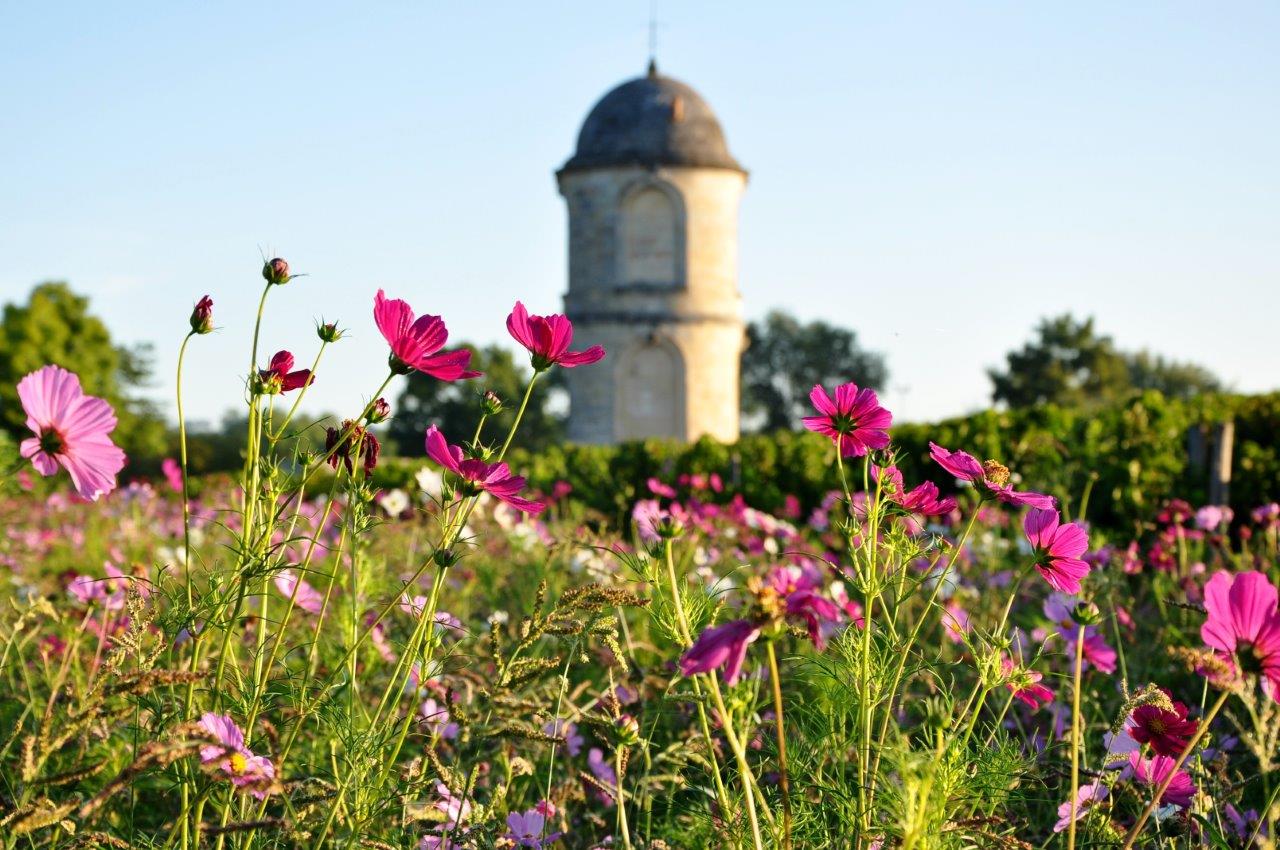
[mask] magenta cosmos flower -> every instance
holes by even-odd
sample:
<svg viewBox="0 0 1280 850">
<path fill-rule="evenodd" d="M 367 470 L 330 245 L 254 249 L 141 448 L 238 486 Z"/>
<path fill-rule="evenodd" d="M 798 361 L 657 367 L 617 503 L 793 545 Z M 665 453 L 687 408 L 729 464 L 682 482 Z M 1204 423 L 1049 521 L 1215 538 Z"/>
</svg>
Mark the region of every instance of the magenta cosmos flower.
<svg viewBox="0 0 1280 850">
<path fill-rule="evenodd" d="M 445 438 L 433 424 L 426 432 L 426 448 L 428 456 L 463 480 L 472 494 L 483 491 L 521 511 L 532 514 L 539 514 L 544 508 L 543 504 L 523 498 L 517 495 L 525 486 L 525 478 L 512 475 L 506 463 L 500 462 L 491 464 L 464 456 L 461 447 L 448 444 Z"/>
<path fill-rule="evenodd" d="M 821 385 L 815 385 L 810 394 L 811 401 L 819 415 L 806 417 L 802 420 L 805 428 L 828 437 L 832 440 L 844 456 L 864 456 L 869 449 L 883 449 L 889 445 L 888 427 L 892 424 L 892 415 L 888 410 L 879 405 L 876 393 L 869 388 L 860 388 L 854 383 L 847 383 L 836 387 L 833 400 Z"/>
<path fill-rule="evenodd" d="M 543 371 L 556 364 L 568 368 L 594 363 L 605 357 L 605 351 L 600 345 L 594 345 L 582 351 L 569 351 L 573 335 L 573 325 L 566 316 L 557 314 L 542 316 L 529 314 L 523 304 L 517 301 L 507 320 L 507 328 L 511 336 L 530 352 L 532 365 L 535 371 Z"/>
<path fill-rule="evenodd" d="M 1034 709 L 1053 701 L 1055 694 L 1050 688 L 1042 684 L 1043 675 L 1033 670 L 1019 668 L 1012 658 L 1005 656 L 1002 660 L 1002 669 L 1007 679 L 1005 686 L 1015 698 Z"/>
<path fill-rule="evenodd" d="M 293 370 L 295 359 L 291 352 L 283 350 L 273 356 L 267 369 L 259 370 L 259 377 L 264 394 L 272 395 L 288 392 L 307 386 L 315 381 L 310 370 Z"/>
<path fill-rule="evenodd" d="M 877 466 L 872 468 L 873 478 L 881 485 L 885 498 L 899 505 L 909 513 L 927 516 L 936 516 L 949 513 L 956 508 L 957 504 L 955 497 L 939 498 L 939 490 L 933 482 L 924 482 L 910 490 L 906 489 L 901 471 L 895 465 L 882 468 Z"/>
<path fill-rule="evenodd" d="M 1208 617 L 1201 629 L 1202 639 L 1226 661 L 1244 672 L 1258 674 L 1263 692 L 1280 703 L 1280 616 L 1277 612 L 1277 590 L 1262 572 L 1250 571 L 1234 574 L 1219 570 L 1206 585 L 1204 593 Z"/>
<path fill-rule="evenodd" d="M 1138 781 L 1154 789 L 1158 788 L 1172 772 L 1174 777 L 1158 802 L 1185 808 L 1190 805 L 1196 793 L 1196 788 L 1189 774 L 1181 770 L 1173 773 L 1177 758 L 1159 755 L 1144 760 L 1140 752 L 1135 751 L 1129 754 L 1129 762 Z"/>
<path fill-rule="evenodd" d="M 26 424 L 38 436 L 21 441 L 20 455 L 29 460 L 43 477 L 56 474 L 59 464 L 67 470 L 79 494 L 86 499 L 94 500 L 116 488 L 116 477 L 125 464 L 126 454 L 109 439 L 117 421 L 114 411 L 105 400 L 84 394 L 78 376 L 58 366 L 48 365 L 24 377 L 17 385 L 18 395 L 27 417 Z"/>
<path fill-rule="evenodd" d="M 266 789 L 275 777 L 274 764 L 267 757 L 254 755 L 245 745 L 244 733 L 229 715 L 210 713 L 203 714 L 199 724 L 203 730 L 219 743 L 200 748 L 200 757 L 203 764 L 217 763 L 217 768 L 229 776 L 234 786 L 249 790 L 254 797 L 261 799 L 266 796 Z"/>
<path fill-rule="evenodd" d="M 1010 474 L 1008 469 L 996 461 L 990 459 L 984 464 L 968 453 L 961 451 L 950 451 L 930 441 L 930 455 L 940 465 L 958 479 L 969 481 L 982 491 L 984 498 L 994 498 L 1008 504 L 1046 509 L 1054 507 L 1055 503 L 1053 497 L 1039 493 L 1015 491 L 1009 483 Z"/>
<path fill-rule="evenodd" d="M 1061 524 L 1057 510 L 1032 508 L 1024 519 L 1024 530 L 1037 558 L 1036 568 L 1051 586 L 1062 593 L 1076 594 L 1081 590 L 1080 580 L 1088 574 L 1090 567 L 1081 557 L 1088 548 L 1087 534 L 1083 527 L 1076 523 Z"/>
<path fill-rule="evenodd" d="M 438 316 L 426 315 L 415 318 L 412 308 L 402 299 L 387 299 L 380 288 L 375 297 L 374 313 L 375 323 L 392 350 L 389 359 L 390 368 L 397 374 L 406 374 L 416 370 L 446 381 L 477 377 L 482 373 L 467 370 L 472 353 L 464 349 L 448 352 L 441 351 L 449 336 L 444 321 Z"/>
<path fill-rule="evenodd" d="M 746 655 L 747 647 L 761 635 L 759 627 L 747 620 L 738 620 L 705 629 L 680 660 L 681 673 L 688 677 L 723 667 L 725 684 L 732 685 L 738 681 Z"/>
</svg>

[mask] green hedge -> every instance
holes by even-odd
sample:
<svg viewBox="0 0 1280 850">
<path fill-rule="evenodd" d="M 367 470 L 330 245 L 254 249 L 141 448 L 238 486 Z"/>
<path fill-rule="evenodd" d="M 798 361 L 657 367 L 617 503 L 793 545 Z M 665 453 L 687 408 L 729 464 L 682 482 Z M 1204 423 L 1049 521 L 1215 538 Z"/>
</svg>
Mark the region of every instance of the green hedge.
<svg viewBox="0 0 1280 850">
<path fill-rule="evenodd" d="M 1053 493 L 1075 513 L 1092 478 L 1088 519 L 1104 527 L 1125 528 L 1149 518 L 1158 505 L 1175 497 L 1202 504 L 1208 487 L 1205 473 L 1189 468 L 1186 432 L 1192 427 L 1233 419 L 1237 423 L 1231 501 L 1238 514 L 1280 496 L 1280 393 L 1255 396 L 1215 395 L 1189 400 L 1168 399 L 1156 392 L 1148 392 L 1121 404 L 1083 412 L 1048 405 L 1019 411 L 989 411 L 930 424 L 901 424 L 892 433 L 907 481 L 934 480 L 948 493 L 955 489 L 952 480 L 928 456 L 928 441 L 1004 462 L 1021 477 L 1023 486 Z M 548 491 L 556 481 L 568 481 L 583 504 L 617 520 L 623 519 L 634 501 L 647 495 L 646 481 L 652 476 L 671 483 L 682 473 L 720 473 L 730 493 L 740 492 L 751 506 L 778 512 L 788 494 L 796 496 L 806 511 L 838 484 L 830 442 L 808 432 L 784 432 L 746 436 L 730 446 L 705 438 L 689 446 L 656 439 L 610 447 L 563 444 L 536 453 L 512 452 L 511 464 L 537 488 Z M 379 469 L 380 484 L 404 486 L 423 461 L 394 460 Z"/>
</svg>

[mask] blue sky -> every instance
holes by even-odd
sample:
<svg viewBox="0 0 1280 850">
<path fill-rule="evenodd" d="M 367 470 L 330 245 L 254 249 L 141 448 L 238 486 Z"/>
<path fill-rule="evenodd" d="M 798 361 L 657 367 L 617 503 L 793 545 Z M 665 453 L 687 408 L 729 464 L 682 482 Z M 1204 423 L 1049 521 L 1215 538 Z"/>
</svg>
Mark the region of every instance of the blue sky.
<svg viewBox="0 0 1280 850">
<path fill-rule="evenodd" d="M 777 306 L 854 327 L 868 346 L 886 353 L 893 378 L 884 398 L 900 419 L 929 419 L 982 407 L 990 391 L 984 370 L 1026 339 L 1038 317 L 1063 311 L 1091 314 L 1120 344 L 1205 363 L 1242 391 L 1280 386 L 1275 326 L 1280 310 L 1280 3 L 662 3 L 658 64 L 703 92 L 722 120 L 733 152 L 752 172 L 741 215 L 741 288 L 751 317 Z M 192 3 L 170 2 L 5 4 L 0 10 L 0 299 L 17 299 L 40 279 L 63 278 L 87 294 L 121 340 L 157 343 L 157 399 L 171 394 L 170 366 L 192 302 L 209 291 L 223 330 L 192 345 L 190 403 L 193 417 L 211 419 L 238 401 L 263 252 L 283 255 L 308 276 L 273 294 L 263 347 L 312 356 L 314 318 L 336 319 L 353 330 L 321 370 L 311 409 L 350 412 L 382 379 L 385 355 L 369 313 L 377 287 L 445 317 L 455 339 L 504 340 L 504 315 L 518 296 L 538 313 L 558 309 L 565 280 L 564 211 L 551 174 L 570 154 L 579 124 L 594 101 L 613 85 L 644 70 L 649 3 Z"/>
</svg>

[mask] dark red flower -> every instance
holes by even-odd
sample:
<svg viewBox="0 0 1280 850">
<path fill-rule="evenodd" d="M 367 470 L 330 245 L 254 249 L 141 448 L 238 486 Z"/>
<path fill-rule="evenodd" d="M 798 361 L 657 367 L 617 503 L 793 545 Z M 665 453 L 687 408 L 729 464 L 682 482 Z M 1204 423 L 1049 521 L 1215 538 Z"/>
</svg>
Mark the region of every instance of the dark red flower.
<svg viewBox="0 0 1280 850">
<path fill-rule="evenodd" d="M 364 428 L 346 419 L 339 428 L 329 427 L 326 433 L 326 452 L 329 453 L 328 462 L 335 470 L 341 461 L 349 475 L 353 470 L 354 462 L 361 462 L 366 473 L 371 472 L 376 466 L 380 451 L 380 444 L 376 437 Z"/>
<path fill-rule="evenodd" d="M 1172 712 L 1153 704 L 1143 704 L 1133 711 L 1127 730 L 1133 739 L 1142 744 L 1149 744 L 1156 753 L 1163 756 L 1176 757 L 1182 753 L 1198 729 L 1198 722 L 1188 719 L 1188 707 L 1182 703 L 1174 700 Z"/>
<path fill-rule="evenodd" d="M 280 351 L 274 355 L 267 369 L 260 370 L 259 375 L 263 393 L 270 395 L 288 392 L 309 385 L 314 379 L 310 370 L 293 370 L 294 358 L 289 351 Z"/>
</svg>

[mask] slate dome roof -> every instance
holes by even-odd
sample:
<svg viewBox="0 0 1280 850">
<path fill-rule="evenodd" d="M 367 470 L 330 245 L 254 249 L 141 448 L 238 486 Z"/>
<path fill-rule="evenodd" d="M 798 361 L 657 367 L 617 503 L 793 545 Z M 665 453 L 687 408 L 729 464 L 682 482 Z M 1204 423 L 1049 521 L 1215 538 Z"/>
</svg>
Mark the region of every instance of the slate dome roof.
<svg viewBox="0 0 1280 850">
<path fill-rule="evenodd" d="M 655 64 L 650 62 L 648 74 L 623 83 L 605 94 L 590 111 L 579 133 L 576 152 L 562 167 L 562 172 L 628 165 L 711 167 L 745 171 L 729 152 L 723 130 L 707 102 L 687 84 L 658 73 Z"/>
</svg>

